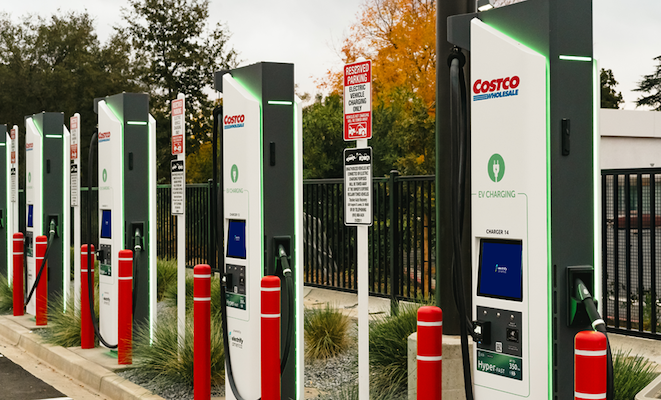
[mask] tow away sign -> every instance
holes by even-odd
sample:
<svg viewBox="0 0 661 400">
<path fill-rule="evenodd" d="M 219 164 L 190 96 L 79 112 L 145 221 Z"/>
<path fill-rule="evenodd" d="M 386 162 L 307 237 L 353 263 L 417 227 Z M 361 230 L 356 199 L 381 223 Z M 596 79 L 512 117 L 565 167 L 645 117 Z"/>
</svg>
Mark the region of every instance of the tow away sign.
<svg viewBox="0 0 661 400">
<path fill-rule="evenodd" d="M 345 225 L 351 226 L 364 225 L 371 226 L 373 221 L 372 210 L 372 147 L 365 148 L 353 148 L 344 150 L 344 155 L 345 221 Z"/>
<path fill-rule="evenodd" d="M 350 64 L 344 65 L 344 140 L 349 141 L 361 139 L 372 139 L 372 112 L 371 91 L 372 69 L 371 61 L 363 61 Z"/>
</svg>

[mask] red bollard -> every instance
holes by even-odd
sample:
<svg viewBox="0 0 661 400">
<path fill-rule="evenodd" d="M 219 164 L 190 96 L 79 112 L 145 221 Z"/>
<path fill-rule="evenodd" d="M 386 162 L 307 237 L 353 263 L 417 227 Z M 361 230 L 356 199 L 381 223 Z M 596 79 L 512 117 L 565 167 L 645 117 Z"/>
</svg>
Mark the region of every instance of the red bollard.
<svg viewBox="0 0 661 400">
<path fill-rule="evenodd" d="M 281 285 L 280 278 L 276 276 L 264 276 L 261 281 L 261 391 L 261 400 L 280 400 L 281 396 L 280 351 L 281 353 Z"/>
<path fill-rule="evenodd" d="M 132 311 L 133 281 L 133 251 L 129 250 L 120 250 L 118 260 L 118 356 L 118 364 L 123 365 L 132 364 Z"/>
<path fill-rule="evenodd" d="M 417 400 L 440 400 L 442 396 L 442 310 L 434 306 L 426 306 L 419 308 L 417 316 Z"/>
<path fill-rule="evenodd" d="M 13 294 L 13 316 L 20 316 L 24 315 L 24 285 L 23 281 L 24 245 L 24 236 L 21 232 L 13 234 L 13 276 L 12 280 Z"/>
<path fill-rule="evenodd" d="M 47 324 L 48 298 L 48 264 L 46 261 L 43 271 L 36 289 L 36 326 L 43 326 Z M 47 248 L 47 237 L 42 235 L 43 236 L 37 236 L 35 248 L 36 260 L 36 268 L 35 272 L 38 276 Z"/>
<path fill-rule="evenodd" d="M 211 397 L 211 372 L 210 339 L 211 299 L 210 289 L 211 269 L 209 265 L 203 264 L 194 266 L 194 374 L 194 400 L 209 400 Z"/>
<path fill-rule="evenodd" d="M 81 247 L 81 327 L 81 349 L 89 349 L 94 348 L 94 329 L 90 311 L 90 303 L 94 305 L 94 292 L 92 289 L 92 297 L 90 302 L 88 284 L 87 256 L 88 246 L 83 244 Z M 92 274 L 92 286 L 94 286 L 94 274 L 95 252 L 94 246 L 90 244 L 91 248 L 91 269 L 90 273 Z"/>
<path fill-rule="evenodd" d="M 575 339 L 574 372 L 574 400 L 605 400 L 607 395 L 607 337 L 602 333 L 594 331 L 581 331 L 576 334 Z"/>
</svg>

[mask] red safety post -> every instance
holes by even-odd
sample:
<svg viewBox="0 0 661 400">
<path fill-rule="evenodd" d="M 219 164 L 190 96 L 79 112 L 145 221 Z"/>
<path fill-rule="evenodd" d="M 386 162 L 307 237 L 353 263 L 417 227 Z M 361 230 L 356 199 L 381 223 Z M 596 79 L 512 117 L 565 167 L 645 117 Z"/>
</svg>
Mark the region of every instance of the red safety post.
<svg viewBox="0 0 661 400">
<path fill-rule="evenodd" d="M 281 350 L 281 282 L 279 277 L 275 276 L 264 276 L 261 281 L 261 391 L 261 400 L 280 400 L 281 396 L 281 381 L 280 364 L 281 360 L 280 356 Z"/>
<path fill-rule="evenodd" d="M 442 320 L 442 311 L 439 307 L 431 306 L 424 306 L 418 309 L 417 318 L 417 400 L 440 400 L 442 397 L 442 335 L 443 331 Z"/>
<path fill-rule="evenodd" d="M 602 333 L 594 331 L 581 331 L 575 335 L 574 376 L 574 400 L 606 400 L 607 394 L 607 337 Z"/>
<path fill-rule="evenodd" d="M 23 278 L 24 270 L 23 272 L 24 254 L 24 236 L 21 232 L 13 234 L 13 275 L 12 279 L 13 297 L 13 316 L 20 316 L 24 315 L 24 289 Z"/>
<path fill-rule="evenodd" d="M 133 281 L 133 251 L 129 250 L 120 250 L 118 260 L 118 364 L 123 365 L 132 364 L 132 322 L 133 316 L 132 311 Z"/>
<path fill-rule="evenodd" d="M 48 297 L 48 264 L 46 260 L 43 271 L 36 289 L 36 326 L 42 326 L 47 325 Z M 35 253 L 36 251 L 36 270 L 35 272 L 38 276 L 47 248 L 47 237 L 42 235 L 36 238 Z"/>
<path fill-rule="evenodd" d="M 89 349 L 94 348 L 94 329 L 90 311 L 90 304 L 94 304 L 94 292 L 92 289 L 91 300 L 89 296 L 88 279 L 88 259 L 87 257 L 88 245 L 81 245 L 81 349 Z M 95 250 L 93 245 L 91 245 L 91 266 L 92 282 L 94 283 Z"/>
<path fill-rule="evenodd" d="M 205 264 L 201 264 L 194 267 L 194 374 L 194 400 L 209 400 L 211 397 L 211 372 L 210 339 L 211 299 L 210 288 L 211 270 L 210 266 Z"/>
</svg>

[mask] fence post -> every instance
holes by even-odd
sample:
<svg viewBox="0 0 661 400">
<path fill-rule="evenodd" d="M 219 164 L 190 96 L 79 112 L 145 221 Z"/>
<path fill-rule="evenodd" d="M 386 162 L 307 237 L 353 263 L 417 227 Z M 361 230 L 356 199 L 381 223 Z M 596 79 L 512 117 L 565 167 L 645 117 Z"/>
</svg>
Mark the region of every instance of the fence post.
<svg viewBox="0 0 661 400">
<path fill-rule="evenodd" d="M 118 258 L 118 348 L 118 364 L 123 365 L 132 364 L 132 336 L 133 302 L 132 298 L 133 294 L 133 250 L 120 250 Z"/>
<path fill-rule="evenodd" d="M 20 316 L 24 315 L 24 287 L 23 278 L 24 270 L 23 272 L 24 256 L 24 236 L 21 232 L 13 234 L 13 282 L 12 286 L 13 288 L 13 316 Z"/>
<path fill-rule="evenodd" d="M 396 178 L 400 173 L 396 170 L 391 170 L 388 184 L 389 188 L 389 217 L 390 221 L 389 240 L 390 275 L 391 315 L 398 315 L 398 306 L 397 297 L 399 285 L 398 276 L 399 278 L 399 222 L 398 213 L 399 201 L 397 191 Z"/>
<path fill-rule="evenodd" d="M 607 392 L 607 341 L 606 336 L 602 333 L 594 331 L 582 331 L 577 333 L 575 337 L 574 374 L 574 400 L 586 400 L 590 399 L 601 400 L 606 400 Z"/>
<path fill-rule="evenodd" d="M 94 290 L 92 290 L 92 297 L 90 302 L 88 280 L 88 273 L 92 273 L 92 282 L 94 285 L 94 276 L 95 254 L 94 245 L 88 245 L 91 246 L 90 252 L 91 260 L 90 265 L 92 270 L 88 271 L 87 267 L 88 263 L 87 258 L 88 244 L 81 245 L 81 270 L 81 303 L 80 307 L 81 313 L 81 349 L 89 349 L 94 348 L 94 329 L 90 311 L 90 304 L 94 304 Z"/>
<path fill-rule="evenodd" d="M 210 292 L 211 270 L 209 265 L 199 264 L 194 267 L 194 348 L 194 396 L 195 400 L 209 400 L 211 396 L 211 372 L 210 337 L 211 301 Z"/>
</svg>

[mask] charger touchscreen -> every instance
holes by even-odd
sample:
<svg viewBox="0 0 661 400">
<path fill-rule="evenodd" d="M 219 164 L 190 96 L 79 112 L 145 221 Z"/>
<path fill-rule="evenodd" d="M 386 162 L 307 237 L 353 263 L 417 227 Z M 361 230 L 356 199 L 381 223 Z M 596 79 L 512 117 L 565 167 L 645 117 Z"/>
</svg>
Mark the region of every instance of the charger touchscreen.
<svg viewBox="0 0 661 400">
<path fill-rule="evenodd" d="M 517 301 L 522 301 L 522 242 L 511 240 L 482 239 L 480 246 L 480 261 L 478 281 L 478 295 L 488 297 L 498 298 Z"/>
</svg>

